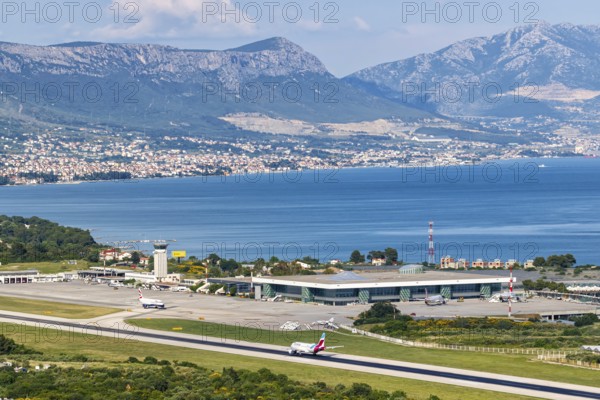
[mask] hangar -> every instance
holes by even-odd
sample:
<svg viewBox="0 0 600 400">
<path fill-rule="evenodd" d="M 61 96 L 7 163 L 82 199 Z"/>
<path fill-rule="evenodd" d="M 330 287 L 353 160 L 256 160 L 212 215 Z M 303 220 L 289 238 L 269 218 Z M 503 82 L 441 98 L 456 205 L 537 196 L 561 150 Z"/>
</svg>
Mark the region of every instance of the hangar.
<svg viewBox="0 0 600 400">
<path fill-rule="evenodd" d="M 0 271 L 0 283 L 3 284 L 28 283 L 32 283 L 38 275 L 38 270 L 23 270 L 21 271 Z"/>
</svg>

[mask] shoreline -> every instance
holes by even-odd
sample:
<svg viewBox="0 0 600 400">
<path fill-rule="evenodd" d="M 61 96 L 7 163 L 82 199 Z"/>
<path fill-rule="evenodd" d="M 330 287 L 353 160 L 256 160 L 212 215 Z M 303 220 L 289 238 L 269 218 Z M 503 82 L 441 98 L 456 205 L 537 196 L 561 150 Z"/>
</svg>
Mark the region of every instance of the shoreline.
<svg viewBox="0 0 600 400">
<path fill-rule="evenodd" d="M 246 172 L 251 175 L 274 174 L 282 174 L 291 171 L 296 171 L 301 172 L 343 170 L 349 170 L 379 168 L 401 169 L 420 168 L 456 167 L 463 166 L 475 167 L 498 162 L 504 162 L 530 160 L 587 159 L 588 157 L 582 155 L 581 157 L 532 157 L 510 158 L 494 158 L 479 160 L 475 162 L 423 163 L 407 164 L 402 166 L 394 165 L 376 165 L 354 166 L 332 167 L 317 169 L 301 169 L 261 170 Z M 152 180 L 173 179 L 200 178 L 230 177 L 232 178 L 244 176 L 244 172 L 225 174 L 194 175 L 151 177 L 132 177 L 128 179 L 95 180 L 65 181 L 35 183 L 21 183 L 0 185 L 0 189 L 4 187 L 26 187 L 50 185 L 76 185 L 92 183 L 105 183 L 109 182 L 122 183 L 130 183 L 143 180 L 146 181 Z M 546 167 L 543 163 L 538 167 Z"/>
</svg>

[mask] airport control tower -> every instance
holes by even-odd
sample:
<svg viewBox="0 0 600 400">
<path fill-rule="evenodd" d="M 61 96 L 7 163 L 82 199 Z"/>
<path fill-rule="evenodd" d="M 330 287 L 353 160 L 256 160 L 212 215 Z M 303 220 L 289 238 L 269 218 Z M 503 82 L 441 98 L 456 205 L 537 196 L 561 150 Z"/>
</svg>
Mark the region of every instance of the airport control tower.
<svg viewBox="0 0 600 400">
<path fill-rule="evenodd" d="M 155 241 L 154 244 L 154 253 L 153 251 L 154 259 L 154 276 L 159 280 L 167 277 L 168 272 L 167 265 L 167 249 L 168 245 L 166 241 Z"/>
</svg>

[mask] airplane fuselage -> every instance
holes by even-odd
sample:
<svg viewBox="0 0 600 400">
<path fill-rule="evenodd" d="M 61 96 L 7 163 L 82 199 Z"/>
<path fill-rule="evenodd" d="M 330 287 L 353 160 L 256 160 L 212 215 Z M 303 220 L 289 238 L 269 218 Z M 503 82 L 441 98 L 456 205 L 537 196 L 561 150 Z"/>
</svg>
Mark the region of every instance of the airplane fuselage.
<svg viewBox="0 0 600 400">
<path fill-rule="evenodd" d="M 433 296 L 425 298 L 425 304 L 431 306 L 441 305 L 446 304 L 446 300 L 443 296 L 439 295 L 435 295 L 437 296 Z"/>
<path fill-rule="evenodd" d="M 326 350 L 325 343 L 325 334 L 324 332 L 318 343 L 314 343 L 310 344 L 311 343 L 296 342 L 292 343 L 288 351 L 290 355 L 295 355 L 308 354 L 317 355 L 321 351 Z"/>
<path fill-rule="evenodd" d="M 142 298 L 141 300 L 140 298 L 140 302 L 144 308 L 165 308 L 165 305 L 162 301 L 155 299 Z"/>
<path fill-rule="evenodd" d="M 318 347 L 314 344 L 305 343 L 299 342 L 295 342 L 290 346 L 289 353 L 290 355 L 303 354 L 311 354 L 315 355 L 320 351 L 325 349 L 323 348 Z"/>
<path fill-rule="evenodd" d="M 144 308 L 158 308 L 162 309 L 166 308 L 164 302 L 160 300 L 156 299 L 145 298 L 140 290 L 138 290 L 139 294 L 139 302 L 141 303 Z"/>
</svg>

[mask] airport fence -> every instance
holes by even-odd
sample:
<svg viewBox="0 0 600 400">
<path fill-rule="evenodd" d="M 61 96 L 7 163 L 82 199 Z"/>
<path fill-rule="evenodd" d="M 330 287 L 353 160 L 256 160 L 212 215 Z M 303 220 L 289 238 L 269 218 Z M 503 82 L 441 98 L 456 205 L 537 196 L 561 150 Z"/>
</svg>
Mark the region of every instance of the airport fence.
<svg viewBox="0 0 600 400">
<path fill-rule="evenodd" d="M 545 355 L 549 357 L 551 356 L 562 355 L 564 359 L 569 354 L 576 353 L 576 351 L 567 351 L 555 352 L 537 348 L 499 348 L 478 346 L 456 345 L 452 345 L 436 343 L 421 342 L 390 337 L 362 330 L 346 325 L 340 325 L 340 328 L 365 336 L 374 338 L 383 341 L 405 346 L 436 349 L 466 351 L 488 353 L 510 354 L 531 355 Z"/>
<path fill-rule="evenodd" d="M 545 354 L 539 354 L 537 359 L 543 362 L 555 364 L 565 365 L 583 368 L 600 370 L 600 364 L 592 362 L 588 362 L 580 360 L 573 360 L 566 358 L 566 354 L 564 352 L 554 353 L 549 352 Z"/>
</svg>

